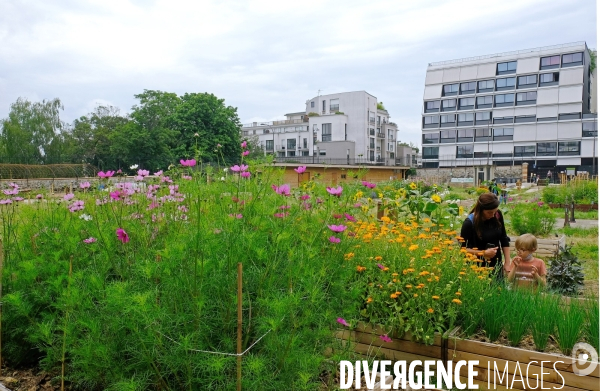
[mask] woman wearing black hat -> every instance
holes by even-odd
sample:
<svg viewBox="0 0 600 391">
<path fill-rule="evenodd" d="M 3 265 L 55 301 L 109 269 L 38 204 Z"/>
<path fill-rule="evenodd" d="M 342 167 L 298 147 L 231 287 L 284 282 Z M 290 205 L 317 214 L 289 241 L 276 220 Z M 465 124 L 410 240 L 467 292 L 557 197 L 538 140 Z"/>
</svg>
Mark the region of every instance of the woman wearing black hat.
<svg viewBox="0 0 600 391">
<path fill-rule="evenodd" d="M 495 194 L 491 193 L 484 193 L 478 198 L 477 202 L 463 223 L 460 236 L 464 239 L 462 246 L 466 248 L 468 252 L 475 255 L 482 256 L 488 267 L 495 267 L 499 277 L 502 277 L 502 252 L 505 258 L 510 262 L 510 249 L 509 244 L 510 240 L 507 235 L 502 214 L 498 209 L 500 202 Z"/>
</svg>

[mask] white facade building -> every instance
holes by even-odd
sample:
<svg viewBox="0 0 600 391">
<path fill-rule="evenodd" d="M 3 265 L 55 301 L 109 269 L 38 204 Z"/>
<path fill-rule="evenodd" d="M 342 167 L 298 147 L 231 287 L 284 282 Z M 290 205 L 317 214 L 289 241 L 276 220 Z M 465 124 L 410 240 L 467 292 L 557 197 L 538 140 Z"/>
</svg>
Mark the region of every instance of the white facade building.
<svg viewBox="0 0 600 391">
<path fill-rule="evenodd" d="M 364 91 L 358 91 L 316 96 L 306 101 L 305 111 L 286 114 L 286 120 L 242 125 L 242 138 L 257 137 L 259 143 L 266 153 L 274 153 L 278 161 L 291 161 L 309 163 L 315 162 L 344 164 L 350 162 L 358 164 L 396 165 L 396 139 L 397 127 L 390 119 L 388 112 L 377 108 L 377 98 Z"/>
<path fill-rule="evenodd" d="M 494 178 L 494 167 L 528 163 L 529 171 L 545 178 L 548 170 L 556 173 L 567 170 L 586 171 L 592 174 L 597 173 L 597 128 L 595 71 L 590 71 L 590 55 L 585 42 L 581 42 L 428 64 L 426 75 L 422 111 L 422 168 L 472 167 L 478 181 Z"/>
</svg>

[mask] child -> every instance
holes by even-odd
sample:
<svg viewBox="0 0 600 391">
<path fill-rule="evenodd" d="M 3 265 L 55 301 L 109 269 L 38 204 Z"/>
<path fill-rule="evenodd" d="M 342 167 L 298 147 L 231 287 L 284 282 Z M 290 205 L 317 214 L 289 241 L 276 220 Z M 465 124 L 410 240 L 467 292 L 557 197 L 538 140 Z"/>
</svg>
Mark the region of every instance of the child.
<svg viewBox="0 0 600 391">
<path fill-rule="evenodd" d="M 537 240 L 534 235 L 529 234 L 525 234 L 518 237 L 515 243 L 515 248 L 517 252 L 517 256 L 513 258 L 511 262 L 504 265 L 507 280 L 517 287 L 544 287 L 546 284 L 546 266 L 543 260 L 533 257 L 533 252 L 537 251 Z"/>
</svg>

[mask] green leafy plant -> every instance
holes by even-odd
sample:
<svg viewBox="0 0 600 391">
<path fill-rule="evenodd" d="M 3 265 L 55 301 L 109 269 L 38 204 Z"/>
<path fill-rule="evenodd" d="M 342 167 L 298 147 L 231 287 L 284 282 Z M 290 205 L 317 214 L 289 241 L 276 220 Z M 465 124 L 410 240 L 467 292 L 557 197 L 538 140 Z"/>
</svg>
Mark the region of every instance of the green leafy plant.
<svg viewBox="0 0 600 391">
<path fill-rule="evenodd" d="M 555 325 L 555 315 L 558 311 L 559 297 L 551 294 L 542 294 L 538 292 L 538 293 L 532 296 L 530 316 L 530 327 L 535 346 L 538 351 L 544 351 L 547 345 L 549 336 L 554 333 Z"/>
<path fill-rule="evenodd" d="M 573 300 L 567 305 L 562 305 L 561 304 L 556 323 L 556 336 L 557 342 L 563 354 L 569 355 L 573 346 L 577 343 L 582 332 L 582 325 L 585 321 L 585 310 L 582 304 L 577 300 Z"/>
<path fill-rule="evenodd" d="M 550 212 L 549 207 L 541 202 L 536 204 L 537 203 L 521 203 L 513 205 L 509 212 L 511 227 L 517 235 L 528 233 L 538 236 L 545 236 L 554 228 L 555 220 L 554 216 Z"/>
<path fill-rule="evenodd" d="M 597 350 L 595 351 L 600 351 L 600 306 L 597 297 L 590 297 L 586 300 L 585 309 L 588 316 L 588 322 L 586 325 L 586 338 L 589 343 Z"/>
<path fill-rule="evenodd" d="M 482 325 L 488 338 L 492 341 L 497 341 L 503 329 L 504 319 L 507 315 L 506 308 L 507 310 L 507 305 L 502 293 L 502 288 L 498 287 L 498 292 L 487 299 L 482 312 Z"/>
<path fill-rule="evenodd" d="M 506 315 L 504 319 L 504 328 L 507 334 L 507 338 L 512 346 L 517 346 L 527 331 L 529 324 L 530 311 L 532 307 L 532 296 L 531 292 L 521 289 L 517 289 L 506 292 L 503 299 L 506 300 Z"/>
<path fill-rule="evenodd" d="M 560 248 L 560 250 L 556 257 L 552 259 L 547 269 L 547 280 L 549 288 L 559 293 L 569 295 L 576 295 L 583 286 L 584 277 L 583 268 L 577 257 L 572 251 L 572 246 L 566 245 Z"/>
</svg>

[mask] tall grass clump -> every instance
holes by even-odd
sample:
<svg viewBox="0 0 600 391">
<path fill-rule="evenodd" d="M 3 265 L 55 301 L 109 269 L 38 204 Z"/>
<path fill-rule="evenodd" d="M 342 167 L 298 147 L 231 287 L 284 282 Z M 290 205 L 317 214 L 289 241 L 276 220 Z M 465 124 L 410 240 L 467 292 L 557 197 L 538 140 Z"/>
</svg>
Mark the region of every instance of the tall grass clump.
<svg viewBox="0 0 600 391">
<path fill-rule="evenodd" d="M 532 307 L 530 313 L 530 327 L 535 347 L 539 351 L 544 351 L 547 345 L 549 337 L 554 333 L 556 320 L 555 317 L 558 312 L 560 296 L 544 294 L 538 293 L 532 296 L 531 303 Z"/>
<path fill-rule="evenodd" d="M 498 340 L 503 329 L 505 319 L 507 315 L 508 303 L 505 297 L 504 290 L 498 285 L 497 291 L 487 299 L 482 312 L 482 326 L 488 338 L 492 341 Z"/>
<path fill-rule="evenodd" d="M 570 354 L 573 347 L 578 340 L 582 333 L 585 322 L 585 310 L 584 305 L 577 300 L 573 300 L 567 305 L 561 305 L 559 309 L 558 316 L 556 322 L 556 336 L 559 347 L 563 354 L 568 355 Z"/>
<path fill-rule="evenodd" d="M 509 343 L 513 346 L 517 346 L 526 333 L 529 327 L 531 312 L 533 301 L 531 292 L 524 289 L 517 289 L 513 290 L 507 291 L 504 294 L 506 309 L 506 314 L 504 318 L 504 325 Z"/>
</svg>

